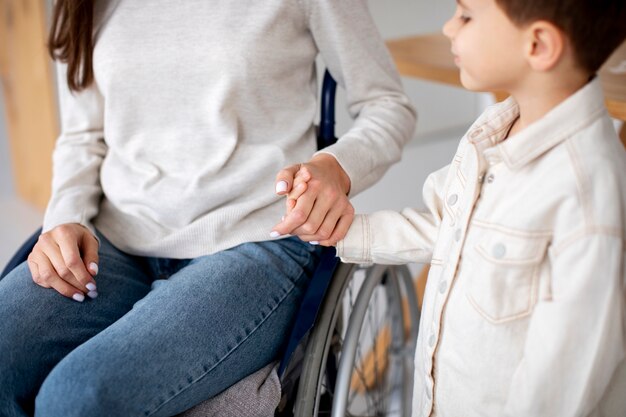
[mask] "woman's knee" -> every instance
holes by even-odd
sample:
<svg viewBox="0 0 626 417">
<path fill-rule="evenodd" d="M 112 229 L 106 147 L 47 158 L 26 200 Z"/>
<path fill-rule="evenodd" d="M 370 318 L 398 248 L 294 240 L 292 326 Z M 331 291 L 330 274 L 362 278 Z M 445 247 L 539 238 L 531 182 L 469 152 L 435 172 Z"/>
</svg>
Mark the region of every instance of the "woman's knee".
<svg viewBox="0 0 626 417">
<path fill-rule="evenodd" d="M 124 416 L 131 417 L 144 415 L 143 410 L 127 395 L 130 388 L 125 385 L 129 381 L 118 380 L 114 369 L 107 369 L 106 364 L 94 365 L 94 361 L 88 360 L 83 361 L 80 354 L 75 359 L 70 355 L 55 367 L 45 380 L 36 398 L 35 405 L 35 416 L 56 417 L 77 417 L 88 416 L 93 417 Z"/>
</svg>

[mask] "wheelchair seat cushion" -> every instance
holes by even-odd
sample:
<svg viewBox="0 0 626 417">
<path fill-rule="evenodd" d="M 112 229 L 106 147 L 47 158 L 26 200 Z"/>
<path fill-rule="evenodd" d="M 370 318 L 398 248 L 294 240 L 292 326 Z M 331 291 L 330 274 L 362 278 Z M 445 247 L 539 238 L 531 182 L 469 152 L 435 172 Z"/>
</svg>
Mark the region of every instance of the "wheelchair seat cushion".
<svg viewBox="0 0 626 417">
<path fill-rule="evenodd" d="M 273 362 L 238 382 L 216 396 L 203 402 L 179 415 L 179 417 L 240 417 L 244 416 L 257 417 L 273 417 L 281 397 L 281 387 L 277 371 L 278 363 Z"/>
</svg>

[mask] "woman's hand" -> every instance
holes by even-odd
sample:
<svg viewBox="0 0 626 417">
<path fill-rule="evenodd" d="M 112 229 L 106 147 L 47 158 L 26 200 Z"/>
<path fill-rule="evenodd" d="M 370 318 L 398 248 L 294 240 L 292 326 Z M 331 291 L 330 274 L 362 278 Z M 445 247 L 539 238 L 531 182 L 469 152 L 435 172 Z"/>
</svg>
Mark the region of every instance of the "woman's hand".
<svg viewBox="0 0 626 417">
<path fill-rule="evenodd" d="M 350 179 L 333 156 L 326 154 L 318 154 L 307 163 L 294 165 L 281 170 L 276 178 L 276 192 L 281 195 L 287 195 L 286 214 L 282 221 L 274 227 L 271 236 L 275 237 L 287 234 L 295 235 L 306 241 L 327 246 L 331 246 L 344 237 L 354 217 L 354 209 L 347 196 L 350 188 Z"/>
<path fill-rule="evenodd" d="M 80 224 L 63 224 L 41 235 L 28 258 L 27 263 L 34 282 L 45 288 L 53 288 L 61 294 L 82 303 L 86 294 L 91 298 L 96 298 L 98 294 L 93 276 L 97 275 L 98 269 L 98 242 L 91 232 Z"/>
</svg>

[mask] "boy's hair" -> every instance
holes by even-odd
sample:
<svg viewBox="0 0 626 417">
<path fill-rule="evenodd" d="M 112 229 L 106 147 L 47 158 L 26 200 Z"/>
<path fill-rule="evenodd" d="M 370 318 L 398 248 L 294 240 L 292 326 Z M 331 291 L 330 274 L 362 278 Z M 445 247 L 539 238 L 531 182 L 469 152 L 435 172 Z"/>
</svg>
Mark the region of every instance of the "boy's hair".
<svg viewBox="0 0 626 417">
<path fill-rule="evenodd" d="M 523 26 L 539 20 L 544 20 L 553 24 L 565 33 L 572 45 L 576 61 L 583 69 L 591 74 L 596 72 L 626 37 L 626 0 L 495 0 L 512 22 L 518 26 Z"/>
</svg>

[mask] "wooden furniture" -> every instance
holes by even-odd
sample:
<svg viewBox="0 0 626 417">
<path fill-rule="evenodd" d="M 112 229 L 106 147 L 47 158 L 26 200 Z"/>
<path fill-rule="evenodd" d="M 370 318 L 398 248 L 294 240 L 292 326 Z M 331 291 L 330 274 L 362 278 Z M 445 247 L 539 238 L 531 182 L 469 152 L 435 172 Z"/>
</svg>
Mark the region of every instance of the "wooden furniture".
<svg viewBox="0 0 626 417">
<path fill-rule="evenodd" d="M 620 136 L 622 142 L 626 147 L 626 40 L 606 62 L 600 71 L 600 77 L 606 97 L 606 105 L 609 112 L 612 116 L 625 122 L 621 127 Z"/>
<path fill-rule="evenodd" d="M 49 198 L 52 166 L 51 157 L 55 141 L 59 131 L 53 78 L 51 70 L 51 61 L 48 57 L 45 46 L 46 32 L 46 2 L 39 0 L 0 0 L 0 77 L 4 94 L 9 145 L 16 188 L 18 195 L 25 200 L 41 208 L 45 207 Z"/>
<path fill-rule="evenodd" d="M 454 61 L 449 40 L 442 34 L 425 34 L 387 41 L 387 46 L 401 75 L 462 87 L 460 80 L 459 71 Z M 601 71 L 601 75 L 606 96 L 606 106 L 612 117 L 626 121 L 626 41 L 608 61 Z M 626 124 L 624 124 L 619 136 L 626 147 Z M 504 93 L 493 93 L 497 101 L 501 101 L 508 96 Z M 609 70 L 614 68 L 623 69 L 619 74 L 614 74 Z"/>
<path fill-rule="evenodd" d="M 426 34 L 386 41 L 386 44 L 401 75 L 437 82 L 454 86 L 462 87 L 459 70 L 454 61 L 449 40 L 442 34 Z M 497 102 L 504 99 L 509 95 L 495 91 L 494 96 Z"/>
</svg>

